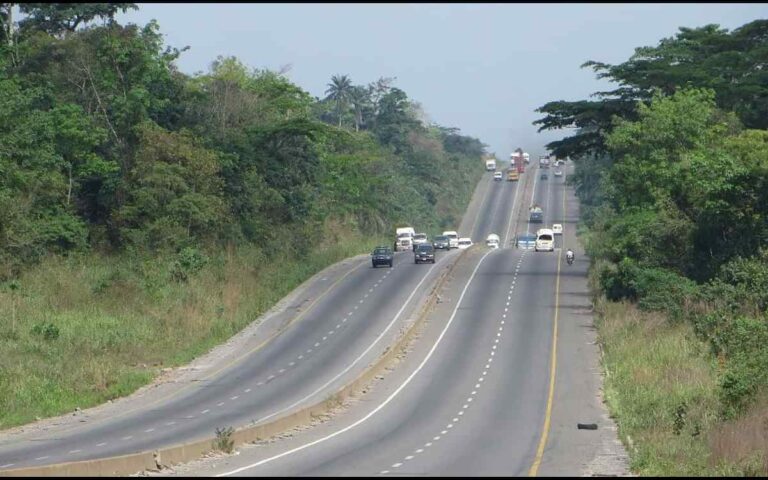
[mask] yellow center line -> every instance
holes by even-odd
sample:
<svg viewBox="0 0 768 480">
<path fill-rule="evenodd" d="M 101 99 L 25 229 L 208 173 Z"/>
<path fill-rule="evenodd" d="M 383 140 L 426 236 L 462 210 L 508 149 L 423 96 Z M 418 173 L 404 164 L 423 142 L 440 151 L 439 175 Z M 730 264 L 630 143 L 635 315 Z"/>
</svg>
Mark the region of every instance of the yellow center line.
<svg viewBox="0 0 768 480">
<path fill-rule="evenodd" d="M 533 477 L 537 476 L 538 470 L 542 460 L 550 426 L 556 374 L 557 354 L 557 339 L 559 308 L 559 293 L 562 249 L 562 245 L 558 253 L 557 262 L 558 266 L 557 270 L 555 300 L 555 310 L 553 330 L 553 338 L 551 354 L 551 363 L 549 389 L 544 423 L 541 437 L 533 464 L 530 468 L 528 476 Z M 563 193 L 563 220 L 566 216 L 566 190 L 564 186 Z"/>
</svg>

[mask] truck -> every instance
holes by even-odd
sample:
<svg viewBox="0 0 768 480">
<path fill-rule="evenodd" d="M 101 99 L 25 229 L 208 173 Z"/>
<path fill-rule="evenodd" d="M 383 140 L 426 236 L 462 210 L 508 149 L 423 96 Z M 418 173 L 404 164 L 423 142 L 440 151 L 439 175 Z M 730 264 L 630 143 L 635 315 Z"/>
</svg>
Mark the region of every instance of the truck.
<svg viewBox="0 0 768 480">
<path fill-rule="evenodd" d="M 511 168 L 507 170 L 507 181 L 518 181 L 519 179 L 519 174 L 517 170 L 513 168 Z"/>
<path fill-rule="evenodd" d="M 415 230 L 411 227 L 396 228 L 396 237 L 394 245 L 394 251 L 403 251 L 412 250 L 413 246 L 413 238 L 416 234 Z"/>
<path fill-rule="evenodd" d="M 539 161 L 540 165 L 540 168 L 549 168 L 550 162 L 550 160 L 548 156 L 541 156 Z"/>
<path fill-rule="evenodd" d="M 487 172 L 488 171 L 495 171 L 496 169 L 496 163 L 495 159 L 487 159 L 485 163 Z"/>
<path fill-rule="evenodd" d="M 525 164 L 529 164 L 530 162 L 530 155 L 526 152 L 524 152 L 523 155 L 523 159 Z"/>
<path fill-rule="evenodd" d="M 533 205 L 529 210 L 530 215 L 529 220 L 530 223 L 543 223 L 543 211 L 541 207 L 537 205 Z"/>
</svg>

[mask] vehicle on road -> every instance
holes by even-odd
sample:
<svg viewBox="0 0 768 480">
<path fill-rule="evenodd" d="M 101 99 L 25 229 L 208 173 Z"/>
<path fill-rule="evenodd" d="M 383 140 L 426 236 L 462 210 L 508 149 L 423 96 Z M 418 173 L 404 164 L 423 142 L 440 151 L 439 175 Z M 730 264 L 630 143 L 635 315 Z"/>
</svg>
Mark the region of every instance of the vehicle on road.
<svg viewBox="0 0 768 480">
<path fill-rule="evenodd" d="M 517 170 L 515 169 L 510 168 L 507 172 L 507 181 L 518 181 L 519 179 L 519 174 Z"/>
<path fill-rule="evenodd" d="M 530 162 L 530 157 L 529 153 L 525 152 L 523 154 L 524 163 L 527 164 L 531 163 Z"/>
<path fill-rule="evenodd" d="M 461 249 L 465 249 L 471 247 L 473 244 L 470 238 L 468 237 L 463 237 L 458 239 L 458 248 Z"/>
<path fill-rule="evenodd" d="M 493 177 L 495 182 L 496 181 L 501 181 L 503 178 L 502 172 L 500 171 L 495 171 Z"/>
<path fill-rule="evenodd" d="M 540 206 L 534 205 L 529 210 L 530 214 L 529 221 L 531 223 L 543 223 L 543 211 Z"/>
<path fill-rule="evenodd" d="M 536 236 L 536 240 L 534 249 L 536 252 L 543 251 L 554 251 L 554 234 L 552 229 L 538 229 Z"/>
<path fill-rule="evenodd" d="M 561 177 L 562 175 L 562 171 L 560 170 L 554 170 L 554 176 L 557 177 Z"/>
<path fill-rule="evenodd" d="M 488 171 L 492 171 L 496 169 L 496 163 L 495 159 L 490 159 L 486 160 L 486 170 Z"/>
<path fill-rule="evenodd" d="M 547 180 L 548 178 L 548 174 L 546 173 L 541 173 L 540 178 L 542 180 Z"/>
<path fill-rule="evenodd" d="M 550 164 L 550 160 L 549 157 L 545 156 L 541 156 L 539 162 L 540 168 L 544 169 L 549 168 Z"/>
<path fill-rule="evenodd" d="M 412 250 L 413 240 L 414 235 L 415 237 L 415 230 L 411 227 L 396 228 L 396 238 L 394 248 L 395 251 L 401 251 Z"/>
<path fill-rule="evenodd" d="M 496 234 L 491 234 L 487 235 L 486 241 L 486 245 L 491 248 L 499 248 L 500 240 L 499 236 Z"/>
<path fill-rule="evenodd" d="M 449 248 L 458 248 L 459 244 L 459 237 L 457 232 L 455 231 L 444 231 L 441 235 L 448 237 L 449 241 Z"/>
<path fill-rule="evenodd" d="M 570 249 L 568 249 L 566 253 L 566 260 L 568 265 L 572 265 L 572 264 L 574 260 L 574 252 Z"/>
<path fill-rule="evenodd" d="M 414 253 L 414 264 L 422 263 L 426 262 L 435 264 L 435 249 L 433 245 L 429 243 L 423 243 L 416 246 Z"/>
<path fill-rule="evenodd" d="M 415 251 L 417 245 L 428 243 L 428 237 L 426 233 L 418 233 L 413 236 L 412 241 L 413 250 Z"/>
<path fill-rule="evenodd" d="M 525 232 L 527 233 L 520 234 L 516 236 L 515 245 L 517 248 L 526 249 L 535 249 L 536 236 L 529 232 Z"/>
<path fill-rule="evenodd" d="M 380 265 L 387 265 L 391 268 L 393 265 L 393 260 L 394 256 L 393 251 L 388 247 L 384 246 L 380 246 L 375 248 L 371 255 L 372 259 L 372 267 L 376 268 Z"/>
<path fill-rule="evenodd" d="M 446 249 L 446 250 L 450 249 L 450 240 L 447 236 L 441 235 L 434 237 L 433 245 L 435 249 Z"/>
<path fill-rule="evenodd" d="M 562 233 L 563 229 L 562 224 L 553 224 L 552 226 L 552 230 L 555 235 L 562 235 Z"/>
</svg>

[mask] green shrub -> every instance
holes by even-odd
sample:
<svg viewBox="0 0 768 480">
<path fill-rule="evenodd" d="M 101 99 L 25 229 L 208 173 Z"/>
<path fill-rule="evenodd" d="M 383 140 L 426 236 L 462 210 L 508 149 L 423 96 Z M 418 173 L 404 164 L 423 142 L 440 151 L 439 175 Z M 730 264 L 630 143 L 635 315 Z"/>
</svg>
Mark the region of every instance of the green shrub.
<svg viewBox="0 0 768 480">
<path fill-rule="evenodd" d="M 174 280 L 179 281 L 187 281 L 190 276 L 193 275 L 202 269 L 208 262 L 208 257 L 203 254 L 197 249 L 190 247 L 186 247 L 179 252 L 171 270 L 171 275 Z"/>
<path fill-rule="evenodd" d="M 729 417 L 741 412 L 761 387 L 768 385 L 768 324 L 768 318 L 738 317 L 722 328 L 720 340 L 727 359 L 726 368 L 721 381 L 721 393 L 725 408 L 725 414 Z"/>
</svg>

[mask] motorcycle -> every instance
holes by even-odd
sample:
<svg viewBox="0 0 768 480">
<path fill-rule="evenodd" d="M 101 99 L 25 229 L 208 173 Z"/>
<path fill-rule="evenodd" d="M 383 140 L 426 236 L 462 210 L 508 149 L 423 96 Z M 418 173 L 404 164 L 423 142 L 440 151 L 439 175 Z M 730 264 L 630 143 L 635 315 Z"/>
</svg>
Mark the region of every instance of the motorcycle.
<svg viewBox="0 0 768 480">
<path fill-rule="evenodd" d="M 571 253 L 570 253 L 566 255 L 566 260 L 568 265 L 572 265 L 572 264 L 574 260 L 574 255 Z"/>
</svg>

